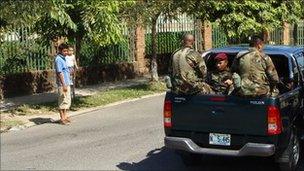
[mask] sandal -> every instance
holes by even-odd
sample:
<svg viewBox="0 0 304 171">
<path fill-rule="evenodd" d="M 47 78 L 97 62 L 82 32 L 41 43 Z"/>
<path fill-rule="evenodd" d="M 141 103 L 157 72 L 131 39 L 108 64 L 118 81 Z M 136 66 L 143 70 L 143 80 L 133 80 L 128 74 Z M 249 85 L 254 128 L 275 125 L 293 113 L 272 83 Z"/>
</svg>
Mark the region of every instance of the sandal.
<svg viewBox="0 0 304 171">
<path fill-rule="evenodd" d="M 67 117 L 65 120 L 65 121 L 70 122 L 71 122 L 70 117 Z"/>
<path fill-rule="evenodd" d="M 60 120 L 59 123 L 63 125 L 68 125 L 70 123 L 68 121 L 64 120 Z"/>
</svg>

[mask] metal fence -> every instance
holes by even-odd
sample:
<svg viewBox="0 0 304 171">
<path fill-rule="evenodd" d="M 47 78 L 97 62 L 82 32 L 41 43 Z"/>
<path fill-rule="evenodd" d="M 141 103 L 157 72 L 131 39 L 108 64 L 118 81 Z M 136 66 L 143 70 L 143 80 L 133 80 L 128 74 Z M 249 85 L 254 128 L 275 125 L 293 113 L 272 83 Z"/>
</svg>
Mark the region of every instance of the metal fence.
<svg viewBox="0 0 304 171">
<path fill-rule="evenodd" d="M 0 35 L 0 74 L 12 73 L 30 71 L 44 70 L 53 68 L 53 57 L 51 45 L 42 45 L 39 40 L 39 36 L 30 27 L 16 26 L 14 28 Z M 124 25 L 122 30 L 125 40 L 117 44 L 103 47 L 95 45 L 90 40 L 83 40 L 79 61 L 81 66 L 108 64 L 118 62 L 130 62 L 134 60 L 135 46 L 135 29 Z M 157 43 L 158 45 L 157 54 L 165 54 L 172 53 L 181 46 L 181 39 L 183 34 L 188 33 L 194 34 L 196 38 L 195 47 L 198 50 L 202 50 L 202 24 L 199 20 L 195 20 L 193 17 L 183 14 L 176 17 L 179 19 L 168 19 L 163 16 L 160 16 L 157 22 Z M 290 31 L 291 45 L 304 45 L 304 20 L 294 25 L 291 25 Z M 224 46 L 228 44 L 228 38 L 224 31 L 219 27 L 217 23 L 212 23 L 212 44 L 214 48 Z M 270 33 L 270 41 L 275 44 L 283 44 L 283 30 L 278 28 Z M 147 55 L 151 55 L 152 51 L 151 27 L 146 29 L 145 38 L 145 51 Z"/>
<path fill-rule="evenodd" d="M 195 49 L 200 50 L 201 50 L 202 41 L 201 28 L 201 22 L 197 20 L 196 20 L 192 17 L 185 14 L 181 14 L 177 16 L 177 19 L 169 19 L 163 16 L 160 16 L 157 21 L 157 54 L 166 54 L 174 52 L 176 49 L 180 48 L 182 36 L 186 33 L 190 33 L 194 34 L 196 39 L 195 44 Z M 152 53 L 152 40 L 151 27 L 150 27 L 146 29 L 145 38 L 145 51 L 147 55 L 151 55 Z"/>
<path fill-rule="evenodd" d="M 27 27 L 21 27 L 17 27 L 13 28 L 6 32 L 1 34 L 0 55 L 0 71 L 2 74 L 37 70 L 43 70 L 52 68 L 52 60 L 49 55 L 51 50 L 50 46 L 45 45 L 41 45 L 37 40 L 38 35 L 33 32 L 31 28 Z"/>
<path fill-rule="evenodd" d="M 295 25 L 293 25 L 293 31 L 294 29 L 293 33 L 294 45 L 299 45 L 303 46 L 304 44 L 304 21 L 302 21 L 300 22 Z"/>
<path fill-rule="evenodd" d="M 289 39 L 290 37 L 289 45 L 302 46 L 304 45 L 304 21 L 300 21 L 299 23 L 293 24 L 289 26 Z M 270 38 L 270 42 L 268 43 L 273 44 L 282 45 L 283 43 L 283 28 L 277 28 L 270 32 L 269 36 Z"/>
<path fill-rule="evenodd" d="M 279 45 L 283 44 L 283 29 L 281 28 L 275 28 L 274 30 L 270 32 L 269 37 L 269 44 L 275 44 Z"/>
<path fill-rule="evenodd" d="M 40 43 L 39 37 L 31 28 L 27 27 L 19 26 L 15 26 L 15 27 L 1 34 L 0 45 L 0 74 L 16 73 L 20 72 L 37 71 L 41 70 L 52 69 L 53 67 L 54 54 L 52 48 L 51 43 L 48 45 L 44 45 Z M 82 44 L 82 49 L 79 56 L 80 56 L 79 61 L 81 66 L 95 65 L 112 63 L 119 62 L 132 61 L 134 56 L 134 29 L 130 29 L 124 24 L 122 31 L 125 38 L 124 41 L 115 45 L 105 46 L 100 46 L 94 45 L 90 40 L 84 40 Z"/>
<path fill-rule="evenodd" d="M 290 25 L 290 43 L 289 45 L 303 46 L 304 44 L 304 21 L 300 21 L 300 22 L 296 24 Z M 224 46 L 228 45 L 228 39 L 226 33 L 219 27 L 218 23 L 212 23 L 212 44 L 213 48 L 221 47 Z M 275 28 L 274 30 L 270 32 L 269 37 L 269 44 L 272 44 L 281 45 L 284 43 L 283 40 L 283 28 Z"/>
<path fill-rule="evenodd" d="M 215 22 L 213 23 L 212 24 L 212 47 L 215 48 L 224 46 L 228 45 L 228 40 L 227 36 L 225 32 L 222 28 L 219 27 L 219 23 Z"/>
<path fill-rule="evenodd" d="M 79 61 L 81 66 L 94 66 L 102 64 L 110 64 L 120 62 L 130 62 L 134 61 L 134 49 L 135 47 L 134 42 L 135 32 L 134 28 L 128 28 L 128 26 L 127 25 L 123 25 L 122 33 L 124 37 L 124 39 L 121 43 L 105 46 L 99 46 L 95 44 L 94 44 L 89 40 L 85 40 L 82 44 L 82 48 L 80 53 L 80 57 Z"/>
</svg>

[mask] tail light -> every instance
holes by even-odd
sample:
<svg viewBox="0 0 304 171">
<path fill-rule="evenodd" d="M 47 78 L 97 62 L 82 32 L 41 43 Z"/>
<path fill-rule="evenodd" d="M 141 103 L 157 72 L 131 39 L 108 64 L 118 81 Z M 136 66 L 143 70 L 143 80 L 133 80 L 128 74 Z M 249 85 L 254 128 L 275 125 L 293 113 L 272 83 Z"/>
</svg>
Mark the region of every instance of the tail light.
<svg viewBox="0 0 304 171">
<path fill-rule="evenodd" d="M 172 116 L 172 102 L 168 100 L 167 99 L 164 103 L 164 112 L 163 110 L 164 114 L 164 127 L 169 128 L 173 127 L 172 126 L 171 118 Z"/>
<path fill-rule="evenodd" d="M 268 106 L 268 135 L 276 135 L 281 133 L 282 131 L 282 122 L 280 113 L 279 109 L 275 106 Z"/>
</svg>

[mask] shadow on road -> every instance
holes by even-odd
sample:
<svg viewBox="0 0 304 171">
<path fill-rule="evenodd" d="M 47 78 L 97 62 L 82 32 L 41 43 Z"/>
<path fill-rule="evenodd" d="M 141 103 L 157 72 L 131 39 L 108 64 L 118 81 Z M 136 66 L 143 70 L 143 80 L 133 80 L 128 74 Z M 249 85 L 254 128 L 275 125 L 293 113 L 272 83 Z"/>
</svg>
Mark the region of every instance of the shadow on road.
<svg viewBox="0 0 304 171">
<path fill-rule="evenodd" d="M 171 170 L 185 170 L 185 168 L 182 163 L 178 156 L 176 156 L 174 152 L 163 147 L 162 148 L 153 150 L 147 153 L 146 158 L 141 161 L 137 162 L 127 163 L 129 162 L 122 162 L 117 165 L 118 168 L 122 170 Z"/>
<path fill-rule="evenodd" d="M 57 123 L 57 124 L 60 122 L 53 120 L 55 119 L 49 118 L 44 118 L 39 117 L 35 118 L 32 118 L 28 120 L 32 122 L 33 122 L 37 125 L 48 123 Z"/>
<path fill-rule="evenodd" d="M 243 170 L 250 171 L 278 171 L 279 169 L 270 159 L 266 158 L 245 157 L 239 158 L 229 157 L 207 156 L 202 157 L 201 163 L 197 166 L 193 166 L 189 167 L 185 166 L 179 156 L 173 151 L 162 147 L 163 148 L 153 150 L 147 153 L 146 158 L 138 162 L 122 162 L 117 165 L 118 168 L 122 170 L 182 170 L 192 170 L 215 171 L 245 171 Z"/>
</svg>

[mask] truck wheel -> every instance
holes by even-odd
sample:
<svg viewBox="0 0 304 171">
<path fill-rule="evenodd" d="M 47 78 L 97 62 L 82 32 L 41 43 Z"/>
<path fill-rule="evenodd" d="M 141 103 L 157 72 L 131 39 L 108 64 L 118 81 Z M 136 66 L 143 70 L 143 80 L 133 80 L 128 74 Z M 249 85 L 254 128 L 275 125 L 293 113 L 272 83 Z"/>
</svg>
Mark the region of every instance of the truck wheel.
<svg viewBox="0 0 304 171">
<path fill-rule="evenodd" d="M 297 134 L 294 130 L 291 140 L 287 148 L 283 153 L 281 157 L 283 161 L 279 162 L 279 166 L 281 171 L 296 171 L 300 158 L 300 142 L 298 138 Z"/>
<path fill-rule="evenodd" d="M 183 162 L 186 166 L 195 166 L 200 164 L 201 162 L 201 157 L 203 157 L 199 154 L 192 153 L 181 151 L 177 151 L 177 153 L 181 158 Z"/>
</svg>

